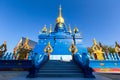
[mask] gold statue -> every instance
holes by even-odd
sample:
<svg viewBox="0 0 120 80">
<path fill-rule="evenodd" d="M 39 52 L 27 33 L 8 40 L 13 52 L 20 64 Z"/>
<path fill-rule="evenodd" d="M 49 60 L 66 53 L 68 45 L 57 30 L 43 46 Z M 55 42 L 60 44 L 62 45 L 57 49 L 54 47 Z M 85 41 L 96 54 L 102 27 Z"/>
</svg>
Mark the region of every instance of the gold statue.
<svg viewBox="0 0 120 80">
<path fill-rule="evenodd" d="M 120 58 L 120 46 L 116 41 L 115 43 L 115 51 L 119 56 Z"/>
<path fill-rule="evenodd" d="M 47 32 L 47 29 L 45 24 L 42 30 L 42 32 Z"/>
<path fill-rule="evenodd" d="M 73 56 L 77 51 L 78 53 L 78 50 L 74 44 L 74 43 L 73 41 L 69 49 L 69 50 L 72 54 L 72 58 Z"/>
<path fill-rule="evenodd" d="M 6 42 L 5 40 L 4 42 L 0 47 L 0 58 L 2 58 L 2 55 L 7 51 L 7 47 Z"/>
<path fill-rule="evenodd" d="M 14 48 L 14 56 L 16 60 L 28 60 L 28 56 L 29 52 L 33 49 L 29 46 L 28 42 L 29 44 L 29 39 L 27 37 L 24 43 L 24 44 L 21 45 Z M 17 53 L 19 54 L 16 54 Z"/>
<path fill-rule="evenodd" d="M 94 54 L 95 59 L 98 60 L 104 60 L 104 54 L 102 53 L 104 53 L 102 49 L 97 43 L 96 39 L 93 40 L 94 43 L 92 47 L 92 50 Z"/>
<path fill-rule="evenodd" d="M 64 23 L 64 18 L 62 16 L 62 9 L 60 4 L 59 11 L 59 15 L 56 20 L 56 23 Z"/>
<path fill-rule="evenodd" d="M 50 60 L 50 54 L 53 50 L 50 44 L 50 42 L 48 42 L 48 45 L 44 48 L 44 52 L 47 53 L 48 53 L 48 57 Z"/>
</svg>

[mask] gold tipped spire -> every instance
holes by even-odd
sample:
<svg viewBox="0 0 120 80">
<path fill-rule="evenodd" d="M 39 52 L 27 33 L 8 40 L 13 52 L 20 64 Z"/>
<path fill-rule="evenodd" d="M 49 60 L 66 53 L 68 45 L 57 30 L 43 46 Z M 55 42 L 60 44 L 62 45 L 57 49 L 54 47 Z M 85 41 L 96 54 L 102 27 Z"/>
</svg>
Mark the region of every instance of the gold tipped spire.
<svg viewBox="0 0 120 80">
<path fill-rule="evenodd" d="M 97 42 L 95 38 L 93 40 L 94 45 L 97 45 Z"/>
<path fill-rule="evenodd" d="M 62 9 L 60 4 L 59 11 L 59 15 L 56 20 L 56 23 L 64 23 L 64 18 L 62 16 Z"/>
<path fill-rule="evenodd" d="M 72 41 L 72 45 L 74 45 L 74 41 Z"/>
<path fill-rule="evenodd" d="M 42 30 L 42 32 L 47 32 L 47 29 L 45 24 Z"/>
<path fill-rule="evenodd" d="M 50 40 L 48 43 L 48 46 L 52 46 L 50 44 Z"/>
<path fill-rule="evenodd" d="M 59 11 L 59 17 L 62 17 L 62 9 L 60 4 Z"/>
<path fill-rule="evenodd" d="M 72 31 L 70 25 L 68 27 L 68 32 L 71 33 L 72 33 Z"/>
<path fill-rule="evenodd" d="M 28 37 L 27 37 L 24 44 L 27 45 L 29 41 Z"/>
<path fill-rule="evenodd" d="M 6 45 L 6 41 L 5 40 L 3 44 Z"/>
<path fill-rule="evenodd" d="M 52 25 L 50 23 L 50 28 L 49 33 L 53 32 L 52 31 Z"/>
<path fill-rule="evenodd" d="M 79 31 L 77 27 L 74 28 L 74 33 L 77 33 Z"/>
</svg>

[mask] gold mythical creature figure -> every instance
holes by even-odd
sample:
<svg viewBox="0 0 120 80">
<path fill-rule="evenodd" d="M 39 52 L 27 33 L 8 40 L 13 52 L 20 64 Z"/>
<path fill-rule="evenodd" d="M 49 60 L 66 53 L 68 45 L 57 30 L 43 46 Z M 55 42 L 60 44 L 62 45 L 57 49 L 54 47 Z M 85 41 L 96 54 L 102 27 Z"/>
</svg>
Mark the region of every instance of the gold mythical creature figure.
<svg viewBox="0 0 120 80">
<path fill-rule="evenodd" d="M 115 51 L 119 56 L 120 58 L 120 46 L 116 41 L 115 43 Z"/>
<path fill-rule="evenodd" d="M 50 43 L 49 41 L 47 45 L 44 49 L 44 52 L 47 53 L 48 53 L 48 57 L 50 60 L 50 54 L 53 50 L 50 44 Z"/>
<path fill-rule="evenodd" d="M 73 59 L 73 55 L 77 52 L 78 52 L 78 50 L 74 44 L 74 43 L 73 41 L 69 49 L 69 51 L 72 53 L 72 57 Z"/>
<path fill-rule="evenodd" d="M 110 59 L 108 58 L 109 52 L 108 47 L 103 45 L 101 45 L 103 44 L 99 42 L 99 45 L 102 49 L 104 53 L 105 51 L 106 59 Z"/>
<path fill-rule="evenodd" d="M 93 55 L 94 53 L 95 60 L 104 60 L 104 54 L 102 53 L 104 53 L 102 49 L 97 43 L 96 39 L 93 40 L 94 43 L 92 47 Z"/>
<path fill-rule="evenodd" d="M 7 51 L 7 47 L 6 42 L 5 40 L 4 42 L 0 47 L 0 58 L 1 58 L 3 54 Z"/>
<path fill-rule="evenodd" d="M 33 49 L 29 46 L 29 43 L 28 45 L 29 39 L 27 37 L 24 43 L 25 44 L 23 44 L 19 46 L 14 48 L 14 56 L 16 60 L 28 60 L 28 56 L 29 52 Z"/>
</svg>

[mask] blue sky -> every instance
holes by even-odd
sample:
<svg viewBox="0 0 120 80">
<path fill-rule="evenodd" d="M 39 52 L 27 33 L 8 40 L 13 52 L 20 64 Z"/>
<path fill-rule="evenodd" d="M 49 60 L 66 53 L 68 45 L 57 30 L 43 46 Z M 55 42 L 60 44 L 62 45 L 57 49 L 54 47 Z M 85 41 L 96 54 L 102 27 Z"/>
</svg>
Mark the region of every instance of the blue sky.
<svg viewBox="0 0 120 80">
<path fill-rule="evenodd" d="M 92 44 L 92 39 L 95 38 L 99 41 L 106 45 L 114 46 L 114 42 L 117 41 L 120 43 L 120 0 L 0 0 L 0 43 L 1 45 L 5 39 L 7 41 L 8 49 L 9 52 L 12 52 L 13 49 L 16 45 L 22 36 L 30 38 L 31 40 L 38 41 L 38 35 L 40 30 L 41 32 L 42 27 L 46 24 L 48 29 L 50 24 L 55 25 L 57 16 L 58 16 L 58 8 L 61 3 L 62 7 L 63 16 L 67 25 L 70 24 L 72 28 L 73 29 L 75 25 L 78 27 L 80 32 L 82 32 L 84 46 L 91 46 Z"/>
</svg>

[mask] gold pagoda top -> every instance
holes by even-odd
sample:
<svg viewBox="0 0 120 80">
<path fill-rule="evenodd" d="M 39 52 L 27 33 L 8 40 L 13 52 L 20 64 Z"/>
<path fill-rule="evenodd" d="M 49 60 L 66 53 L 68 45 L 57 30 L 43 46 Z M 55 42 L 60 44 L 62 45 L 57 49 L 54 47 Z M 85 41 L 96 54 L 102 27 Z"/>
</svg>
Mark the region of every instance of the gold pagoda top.
<svg viewBox="0 0 120 80">
<path fill-rule="evenodd" d="M 62 16 L 62 9 L 60 4 L 59 11 L 59 15 L 56 20 L 56 23 L 64 23 L 64 18 Z"/>
<path fill-rule="evenodd" d="M 42 30 L 42 32 L 47 32 L 47 28 L 45 24 Z"/>
</svg>

